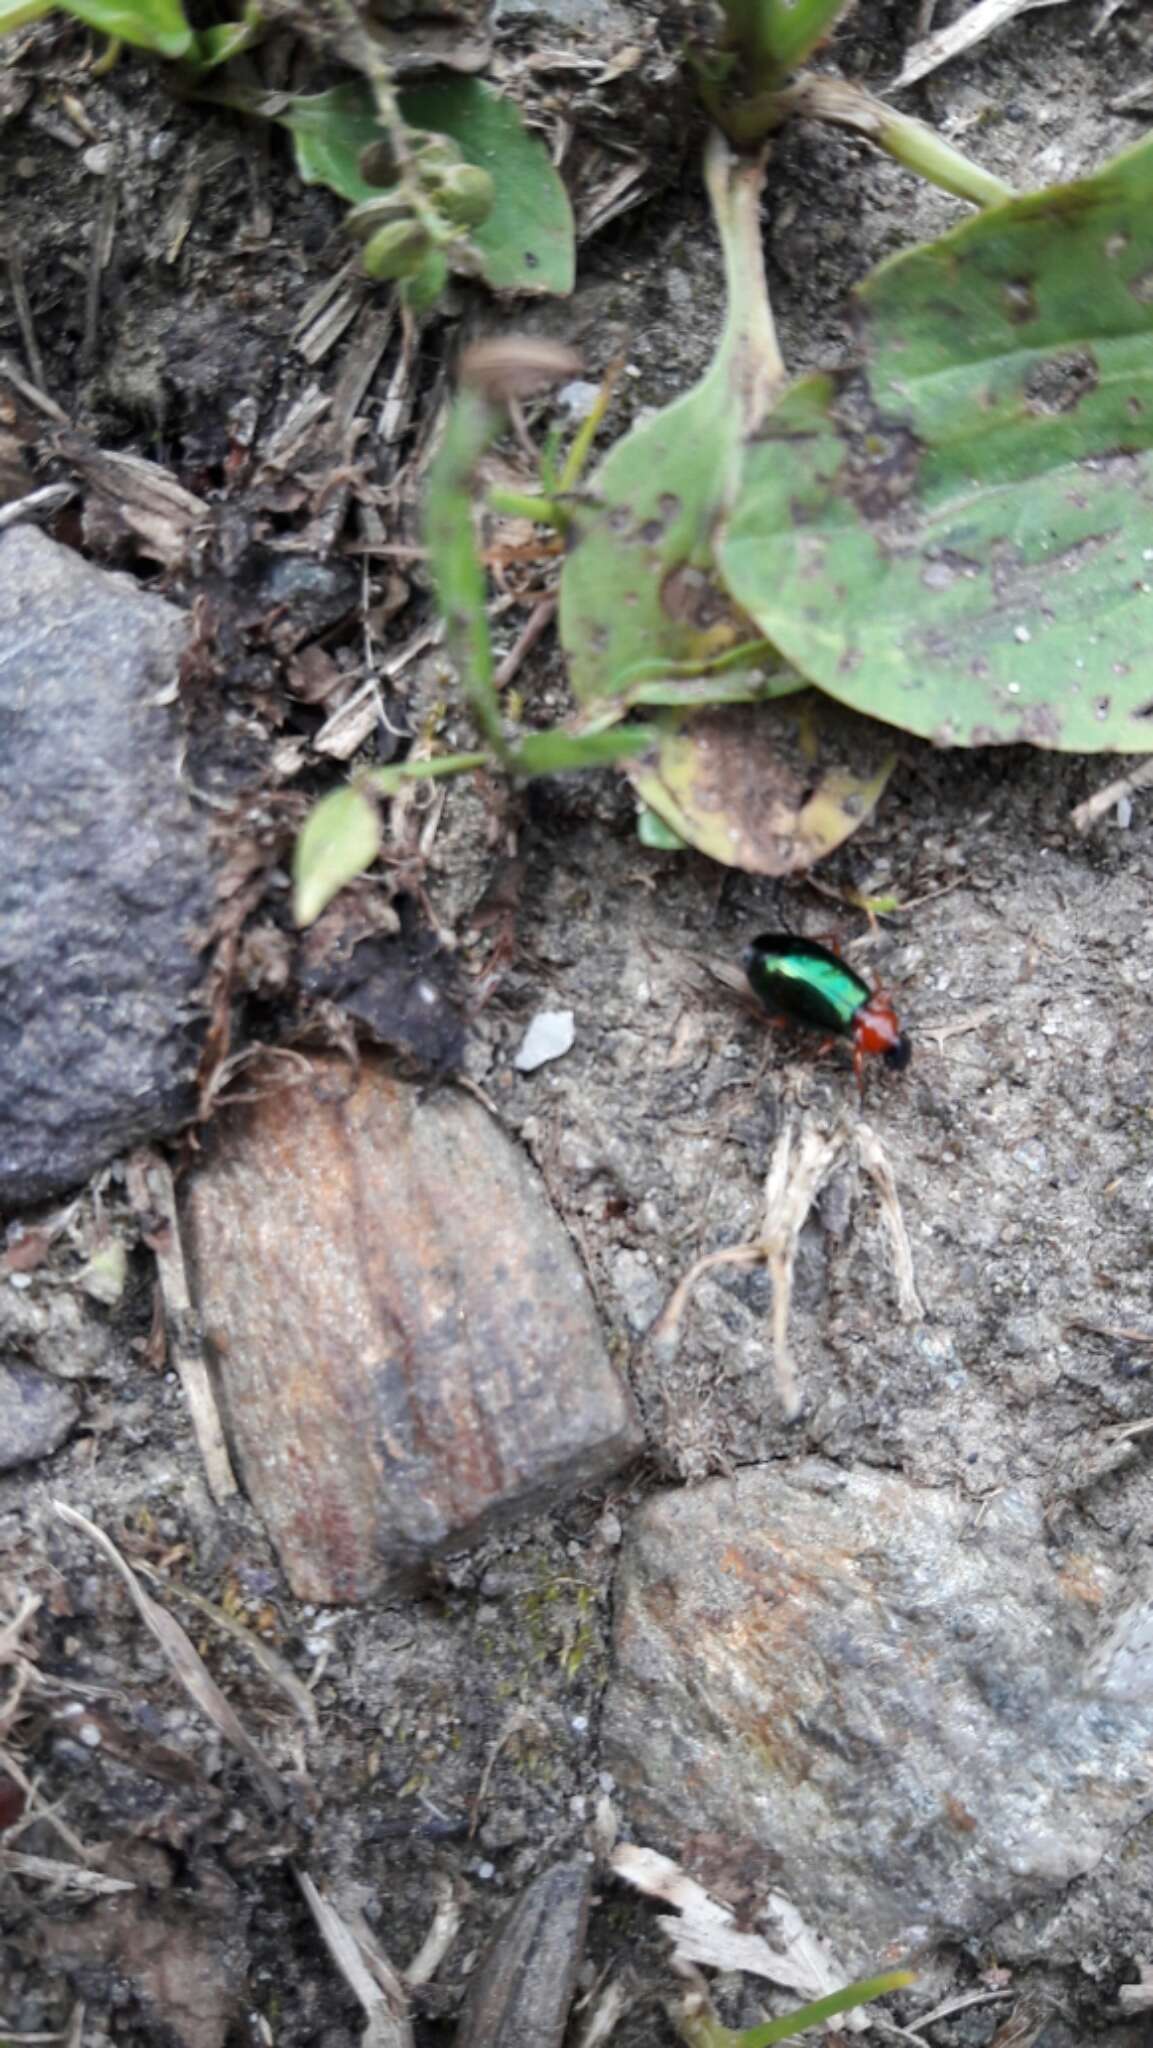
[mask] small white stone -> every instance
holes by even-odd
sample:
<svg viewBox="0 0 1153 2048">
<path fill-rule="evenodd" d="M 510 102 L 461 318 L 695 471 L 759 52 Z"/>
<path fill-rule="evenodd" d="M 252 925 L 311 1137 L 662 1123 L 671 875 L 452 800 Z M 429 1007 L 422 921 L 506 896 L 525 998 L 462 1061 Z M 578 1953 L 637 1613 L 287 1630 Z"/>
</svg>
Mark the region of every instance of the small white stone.
<svg viewBox="0 0 1153 2048">
<path fill-rule="evenodd" d="M 572 1010 L 538 1012 L 531 1021 L 514 1059 L 515 1068 L 522 1073 L 531 1073 L 541 1066 L 565 1055 L 572 1047 L 575 1037 L 575 1019 Z"/>
<path fill-rule="evenodd" d="M 563 386 L 557 395 L 558 401 L 573 418 L 579 420 L 588 417 L 600 394 L 600 385 L 578 378 Z"/>
</svg>

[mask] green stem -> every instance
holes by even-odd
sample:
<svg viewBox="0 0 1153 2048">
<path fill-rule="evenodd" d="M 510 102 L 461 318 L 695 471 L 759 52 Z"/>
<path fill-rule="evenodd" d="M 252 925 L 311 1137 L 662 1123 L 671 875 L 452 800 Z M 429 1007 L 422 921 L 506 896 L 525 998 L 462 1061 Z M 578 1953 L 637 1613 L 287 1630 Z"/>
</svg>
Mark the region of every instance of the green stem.
<svg viewBox="0 0 1153 2048">
<path fill-rule="evenodd" d="M 846 13 L 853 0 L 761 0 L 767 19 L 766 35 L 778 72 L 782 74 L 792 71 L 829 35 L 840 17 Z"/>
<path fill-rule="evenodd" d="M 474 751 L 403 762 L 396 766 L 367 771 L 361 780 L 379 795 L 389 797 L 396 795 L 405 781 L 442 779 L 465 773 L 491 765 L 491 758 L 487 751 Z"/>
<path fill-rule="evenodd" d="M 854 0 L 720 0 L 728 23 L 724 46 L 731 54 L 722 75 L 700 77 L 701 94 L 709 113 L 736 146 L 747 149 L 766 139 L 780 124 L 779 96 L 787 77 L 829 33 Z"/>
<path fill-rule="evenodd" d="M 349 60 L 366 78 L 372 92 L 379 120 L 389 135 L 403 181 L 411 159 L 407 146 L 407 126 L 401 112 L 390 68 L 379 46 L 365 28 L 354 0 L 331 0 L 340 20 Z"/>
<path fill-rule="evenodd" d="M 502 425 L 503 411 L 475 389 L 462 388 L 451 410 L 442 443 L 430 466 L 427 486 L 425 532 L 431 570 L 451 652 L 476 724 L 495 756 L 507 765 L 511 751 L 503 729 L 487 618 L 485 573 L 475 545 L 471 492 L 476 465 Z"/>
<path fill-rule="evenodd" d="M 619 363 L 611 366 L 604 376 L 595 400 L 588 414 L 574 437 L 562 470 L 558 487 L 561 493 L 574 490 L 578 485 L 596 434 L 610 405 L 619 369 Z"/>
<path fill-rule="evenodd" d="M 786 374 L 777 339 L 765 273 L 761 224 L 761 195 L 764 173 L 763 160 L 735 162 L 721 135 L 711 135 L 705 154 L 705 182 L 723 250 L 727 307 L 726 321 L 711 374 L 725 381 L 735 395 L 744 436 L 756 431 Z"/>
<path fill-rule="evenodd" d="M 808 73 L 776 98 L 779 111 L 824 121 L 858 134 L 930 183 L 981 208 L 1001 203 L 1015 196 L 1009 185 L 965 156 L 924 123 L 898 113 L 863 90 L 844 81 Z"/>
<path fill-rule="evenodd" d="M 494 486 L 488 490 L 487 503 L 490 509 L 504 517 L 528 519 L 537 524 L 549 525 L 562 532 L 568 527 L 569 516 L 565 508 L 546 496 L 518 492 Z"/>
<path fill-rule="evenodd" d="M 770 16 L 771 0 L 721 0 L 726 23 L 725 44 L 737 52 L 740 60 L 739 81 L 748 91 L 754 92 L 773 82 L 779 74 L 773 51 Z"/>
</svg>

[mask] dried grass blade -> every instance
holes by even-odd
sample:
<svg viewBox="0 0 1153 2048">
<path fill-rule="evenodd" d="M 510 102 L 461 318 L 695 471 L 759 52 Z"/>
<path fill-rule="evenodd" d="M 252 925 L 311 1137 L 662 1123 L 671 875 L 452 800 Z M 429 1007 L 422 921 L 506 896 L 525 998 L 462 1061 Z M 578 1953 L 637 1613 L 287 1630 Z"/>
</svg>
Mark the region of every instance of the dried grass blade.
<svg viewBox="0 0 1153 2048">
<path fill-rule="evenodd" d="M 141 1618 L 166 1657 L 173 1672 L 200 1711 L 204 1713 L 223 1738 L 246 1760 L 274 1811 L 281 1812 L 287 1803 L 287 1789 L 276 1770 L 268 1763 L 180 1625 L 142 1587 L 136 1575 L 108 1536 L 86 1516 L 62 1501 L 52 1501 L 54 1511 L 63 1522 L 88 1537 L 120 1575 Z"/>
</svg>

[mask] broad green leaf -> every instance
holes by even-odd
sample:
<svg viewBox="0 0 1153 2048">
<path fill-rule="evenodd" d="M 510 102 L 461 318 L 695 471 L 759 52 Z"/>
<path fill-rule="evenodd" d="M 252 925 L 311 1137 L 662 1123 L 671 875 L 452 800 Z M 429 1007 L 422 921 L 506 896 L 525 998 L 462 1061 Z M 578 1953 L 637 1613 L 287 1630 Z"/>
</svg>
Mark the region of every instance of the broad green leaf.
<svg viewBox="0 0 1153 2048">
<path fill-rule="evenodd" d="M 179 0 L 67 0 L 66 11 L 110 38 L 150 50 L 170 58 L 182 57 L 193 48 L 195 38 Z"/>
<path fill-rule="evenodd" d="M 465 160 L 490 172 L 495 186 L 494 204 L 486 222 L 473 230 L 466 246 L 475 252 L 477 273 L 494 292 L 565 296 L 572 291 L 575 273 L 575 233 L 568 193 L 541 140 L 529 133 L 515 104 L 475 77 L 446 76 L 436 81 L 413 85 L 400 93 L 401 109 L 409 125 L 452 136 Z"/>
<path fill-rule="evenodd" d="M 842 843 L 873 810 L 895 763 L 884 727 L 840 711 L 811 691 L 782 703 L 715 707 L 706 711 L 667 711 L 659 717 L 660 743 L 626 770 L 641 800 L 678 836 L 714 860 L 759 874 L 783 875 L 805 870 Z"/>
<path fill-rule="evenodd" d="M 557 730 L 528 734 L 515 748 L 510 764 L 519 772 L 530 775 L 545 775 L 595 767 L 636 754 L 655 743 L 658 736 L 654 729 L 640 726 L 619 726 L 605 731 L 577 734 Z"/>
<path fill-rule="evenodd" d="M 382 841 L 379 814 L 373 799 L 355 787 L 345 786 L 322 798 L 308 817 L 297 840 L 294 857 L 294 913 L 299 926 L 311 925 L 343 887 L 367 869 L 376 857 Z"/>
<path fill-rule="evenodd" d="M 382 188 L 365 181 L 359 170 L 359 156 L 369 145 L 380 141 L 384 132 L 376 116 L 370 93 L 363 81 L 337 87 L 316 95 L 296 96 L 280 103 L 263 96 L 252 104 L 251 112 L 269 111 L 291 134 L 298 173 L 304 183 L 320 183 L 356 205 L 379 194 Z"/>
<path fill-rule="evenodd" d="M 575 238 L 568 195 L 541 142 L 527 131 L 515 105 L 475 78 L 454 77 L 402 90 L 399 105 L 409 125 L 452 136 L 465 160 L 485 168 L 495 180 L 495 200 L 489 217 L 466 241 L 449 245 L 447 253 L 453 266 L 480 277 L 493 291 L 565 295 L 573 289 Z M 384 136 L 367 86 L 358 82 L 317 95 L 296 98 L 277 109 L 276 116 L 292 133 L 299 173 L 305 182 L 321 182 L 354 204 L 374 196 L 382 189 L 367 182 L 358 170 L 361 151 Z"/>
<path fill-rule="evenodd" d="M 686 693 L 684 683 L 737 648 L 760 642 L 762 635 L 728 598 L 714 574 L 713 539 L 719 521 L 736 491 L 743 442 L 762 418 L 781 371 L 765 290 L 759 223 L 760 167 L 733 159 L 715 136 L 706 161 L 707 184 L 724 251 L 728 312 L 716 358 L 701 384 L 617 442 L 572 511 L 570 550 L 561 581 L 559 625 L 574 694 L 580 699 L 620 702 L 643 702 L 676 702 Z"/>
<path fill-rule="evenodd" d="M 852 372 L 804 378 L 780 399 L 750 443 L 740 492 L 717 552 L 730 593 L 790 662 L 840 701 L 945 745 L 1022 741 L 1069 751 L 1153 751 L 1153 137 L 1090 178 L 996 206 L 940 241 L 884 263 L 857 293 L 863 359 Z"/>
</svg>

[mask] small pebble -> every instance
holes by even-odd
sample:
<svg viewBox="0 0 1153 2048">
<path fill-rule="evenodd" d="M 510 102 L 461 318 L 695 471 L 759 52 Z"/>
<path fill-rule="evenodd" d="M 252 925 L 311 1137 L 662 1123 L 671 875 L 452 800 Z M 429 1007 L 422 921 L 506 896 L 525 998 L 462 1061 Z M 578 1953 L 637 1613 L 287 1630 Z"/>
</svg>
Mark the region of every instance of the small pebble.
<svg viewBox="0 0 1153 2048">
<path fill-rule="evenodd" d="M 531 1021 L 514 1059 L 515 1067 L 522 1073 L 531 1073 L 541 1066 L 563 1056 L 571 1050 L 575 1037 L 575 1019 L 572 1010 L 538 1012 Z"/>
</svg>

